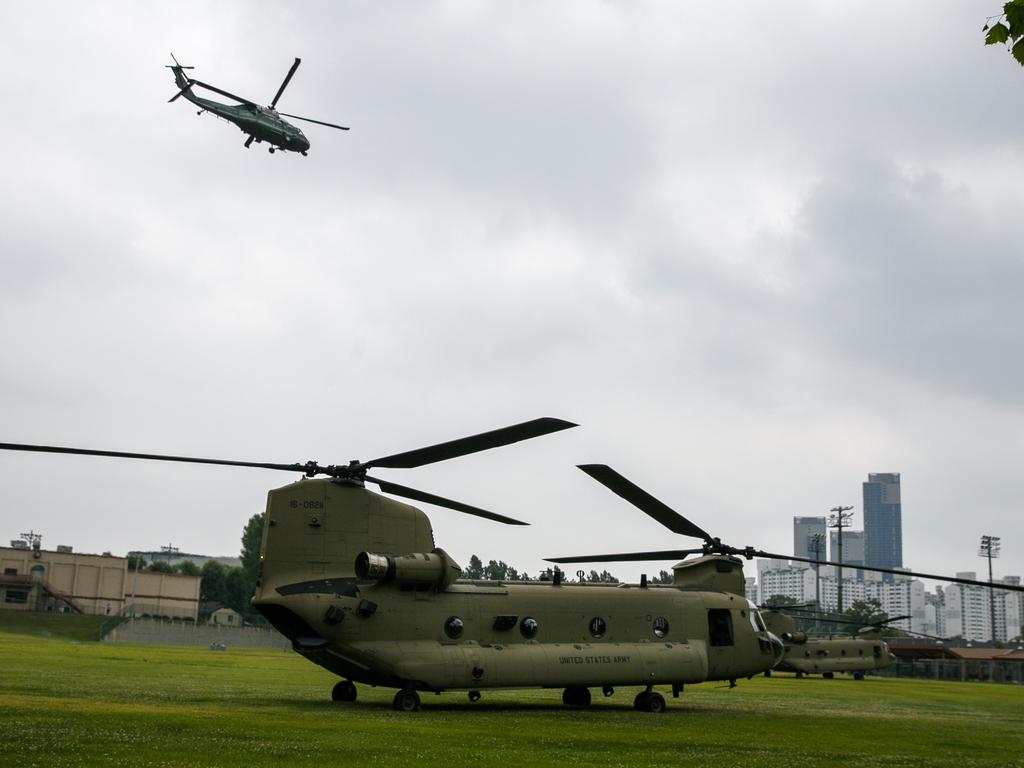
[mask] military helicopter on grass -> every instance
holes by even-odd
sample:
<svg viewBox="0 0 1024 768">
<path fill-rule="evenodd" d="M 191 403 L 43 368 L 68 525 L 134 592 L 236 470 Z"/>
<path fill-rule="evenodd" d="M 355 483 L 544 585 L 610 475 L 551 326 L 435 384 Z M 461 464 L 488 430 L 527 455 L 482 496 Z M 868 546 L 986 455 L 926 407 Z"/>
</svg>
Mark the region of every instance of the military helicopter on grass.
<svg viewBox="0 0 1024 768">
<path fill-rule="evenodd" d="M 271 154 L 277 150 L 294 151 L 306 156 L 311 144 L 300 129 L 282 118 L 288 117 L 341 130 L 350 130 L 347 127 L 277 111 L 275 106 L 301 62 L 301 58 L 296 58 L 274 97 L 268 106 L 263 106 L 206 83 L 185 76 L 184 70 L 195 67 L 180 65 L 172 53 L 174 64 L 165 66 L 172 69 L 179 92 L 168 101 L 172 102 L 182 96 L 200 108 L 197 114 L 209 112 L 237 125 L 248 137 L 243 145 L 247 148 L 255 141 L 259 143 L 266 141 L 271 145 L 268 149 Z M 224 104 L 197 96 L 193 91 L 195 85 L 239 102 L 235 105 Z"/>
<path fill-rule="evenodd" d="M 820 674 L 829 680 L 837 673 L 851 673 L 855 680 L 862 680 L 866 672 L 888 667 L 892 661 L 888 646 L 881 636 L 881 627 L 911 616 L 904 615 L 864 624 L 837 619 L 829 619 L 830 623 L 857 625 L 859 629 L 854 636 L 840 638 L 832 637 L 814 637 L 799 629 L 792 613 L 800 614 L 803 610 L 798 606 L 767 607 L 761 615 L 769 629 L 783 640 L 785 653 L 773 670 L 794 673 L 798 677 L 811 674 Z M 773 671 L 768 669 L 764 675 L 769 677 Z"/>
<path fill-rule="evenodd" d="M 266 468 L 302 473 L 305 478 L 269 492 L 261 541 L 259 578 L 252 603 L 300 654 L 342 677 L 331 693 L 335 701 L 355 701 L 356 683 L 397 688 L 392 705 L 402 712 L 420 708 L 420 692 L 465 691 L 474 702 L 485 689 L 537 687 L 562 688 L 565 705 L 588 706 L 592 687 L 611 697 L 615 686 L 642 686 L 633 706 L 647 712 L 662 712 L 667 704 L 654 685 L 670 685 L 676 697 L 685 684 L 753 676 L 770 668 L 782 654 L 782 643 L 767 631 L 756 609 L 744 598 L 741 561 L 717 554 L 678 566 L 673 586 L 584 584 L 566 585 L 557 569 L 549 582 L 500 582 L 460 580 L 460 567 L 434 541 L 429 518 L 419 509 L 365 489 L 370 482 L 384 492 L 513 525 L 521 521 L 367 475 L 370 469 L 417 467 L 577 426 L 567 421 L 545 418 L 366 462 L 322 466 L 316 463 L 276 464 L 5 443 L 1 449 Z"/>
<path fill-rule="evenodd" d="M 557 419 L 544 418 L 365 462 L 323 466 L 315 462 L 280 464 L 5 443 L 0 449 L 264 468 L 303 474 L 303 478 L 268 493 L 260 552 L 259 575 L 252 603 L 278 631 L 291 640 L 294 651 L 343 678 L 332 688 L 332 700 L 350 702 L 357 698 L 356 683 L 395 688 L 394 709 L 408 712 L 420 709 L 420 692 L 465 691 L 474 702 L 486 688 L 561 688 L 565 705 L 589 706 L 593 687 L 610 697 L 618 686 L 641 686 L 632 704 L 640 711 L 662 712 L 667 704 L 654 685 L 670 686 L 675 697 L 686 684 L 751 677 L 771 669 L 783 654 L 782 641 L 769 632 L 755 605 L 745 599 L 742 561 L 734 555 L 775 557 L 750 548 L 736 549 L 721 543 L 605 465 L 583 465 L 582 470 L 674 531 L 705 539 L 705 547 L 695 550 L 551 559 L 556 562 L 662 559 L 702 555 L 674 565 L 673 584 L 566 584 L 556 569 L 550 582 L 501 582 L 460 580 L 460 566 L 435 543 L 429 519 L 417 508 L 365 489 L 368 482 L 387 493 L 512 525 L 525 522 L 368 475 L 372 468 L 414 468 L 560 431 L 577 425 Z"/>
</svg>

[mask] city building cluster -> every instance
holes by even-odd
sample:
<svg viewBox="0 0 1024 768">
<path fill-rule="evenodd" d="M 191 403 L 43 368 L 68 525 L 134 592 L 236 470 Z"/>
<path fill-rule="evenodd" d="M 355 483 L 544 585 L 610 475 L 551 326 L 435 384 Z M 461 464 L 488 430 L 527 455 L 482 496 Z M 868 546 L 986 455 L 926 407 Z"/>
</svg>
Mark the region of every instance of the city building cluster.
<svg viewBox="0 0 1024 768">
<path fill-rule="evenodd" d="M 783 560 L 758 560 L 756 577 L 747 577 L 748 597 L 761 605 L 779 596 L 805 603 L 816 603 L 827 612 L 849 608 L 854 601 L 877 600 L 886 615 L 910 617 L 893 623 L 897 629 L 944 638 L 958 638 L 982 642 L 1007 642 L 1021 637 L 1024 618 L 1024 593 L 956 583 L 938 586 L 931 593 L 913 573 L 882 574 L 858 569 L 857 565 L 903 569 L 901 487 L 899 473 L 871 473 L 863 484 L 863 531 L 845 530 L 850 520 L 846 507 L 836 507 L 830 517 L 794 517 L 794 557 L 843 562 L 841 578 L 838 567 Z M 998 538 L 985 536 L 979 554 L 993 556 L 998 554 Z M 1004 576 L 994 584 L 1021 585 L 1021 576 Z M 956 578 L 977 579 L 976 572 L 957 572 Z"/>
</svg>

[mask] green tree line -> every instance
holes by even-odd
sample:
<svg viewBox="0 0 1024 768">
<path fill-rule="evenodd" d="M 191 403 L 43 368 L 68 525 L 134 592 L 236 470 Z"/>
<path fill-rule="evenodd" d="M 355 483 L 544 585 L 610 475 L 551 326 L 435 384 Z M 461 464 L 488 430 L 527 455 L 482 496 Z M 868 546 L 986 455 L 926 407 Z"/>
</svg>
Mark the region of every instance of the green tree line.
<svg viewBox="0 0 1024 768">
<path fill-rule="evenodd" d="M 468 565 L 462 571 L 462 578 L 474 580 L 511 581 L 552 581 L 554 577 L 554 568 L 547 568 L 541 571 L 537 577 L 532 577 L 524 570 L 517 569 L 500 560 L 489 560 L 486 564 L 474 553 L 470 558 Z M 592 569 L 580 579 L 576 573 L 563 572 L 563 581 L 568 582 L 593 582 L 617 584 L 621 581 L 607 570 L 599 571 Z M 673 578 L 671 573 L 661 570 L 657 576 L 649 579 L 651 584 L 672 584 Z"/>
<path fill-rule="evenodd" d="M 259 549 L 262 536 L 263 514 L 255 514 L 246 522 L 241 539 L 240 566 L 228 566 L 213 560 L 207 561 L 201 568 L 189 559 L 172 565 L 165 561 L 156 561 L 147 566 L 142 555 L 128 555 L 129 571 L 140 570 L 162 573 L 179 573 L 184 575 L 200 577 L 200 599 L 201 609 L 200 618 L 204 617 L 203 608 L 208 610 L 216 604 L 235 610 L 251 623 L 264 625 L 265 621 L 251 606 L 250 601 L 255 591 L 259 565 Z"/>
</svg>

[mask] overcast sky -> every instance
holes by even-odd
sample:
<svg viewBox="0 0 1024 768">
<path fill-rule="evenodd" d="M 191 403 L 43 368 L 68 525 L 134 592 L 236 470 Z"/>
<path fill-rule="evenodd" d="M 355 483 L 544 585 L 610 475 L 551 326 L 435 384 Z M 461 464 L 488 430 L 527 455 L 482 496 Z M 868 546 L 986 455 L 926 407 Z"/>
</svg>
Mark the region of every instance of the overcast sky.
<svg viewBox="0 0 1024 768">
<path fill-rule="evenodd" d="M 427 506 L 437 542 L 464 565 L 472 552 L 536 573 L 544 556 L 695 546 L 698 542 L 671 534 L 573 467 L 606 462 L 725 542 L 790 553 L 793 517 L 853 504 L 855 529 L 863 525 L 861 487 L 869 472 L 902 473 L 904 565 L 925 572 L 985 571 L 976 549 L 982 533 L 1003 537 L 996 575 L 1024 574 L 1024 410 L 1022 202 L 1024 72 L 1003 49 L 982 46 L 981 26 L 1002 4 L 857 2 L 713 4 L 619 2 L 21 3 L 4 8 L 0 137 L 0 441 L 274 462 L 366 460 L 546 415 L 576 421 L 580 428 L 418 470 L 379 470 L 379 476 L 532 522 L 516 529 Z M 280 472 L 4 452 L 0 457 L 0 542 L 34 529 L 47 546 L 118 554 L 170 544 L 192 553 L 237 554 L 244 521 L 264 508 L 267 490 L 294 479 Z M 201 79 L 258 102 L 269 102 L 296 55 L 303 63 L 277 106 L 284 111 L 352 126 L 348 134 L 308 124 L 309 156 L 270 154 L 231 125 L 172 97 L 171 51 Z M 609 568 L 630 579 L 669 563 Z"/>
</svg>

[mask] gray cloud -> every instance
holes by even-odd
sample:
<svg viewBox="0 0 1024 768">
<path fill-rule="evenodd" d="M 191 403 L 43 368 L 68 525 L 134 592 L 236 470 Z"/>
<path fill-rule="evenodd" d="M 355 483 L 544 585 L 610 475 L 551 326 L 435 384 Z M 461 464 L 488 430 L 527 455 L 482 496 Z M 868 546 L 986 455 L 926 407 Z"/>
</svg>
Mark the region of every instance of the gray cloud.
<svg viewBox="0 0 1024 768">
<path fill-rule="evenodd" d="M 18 114 L 3 125 L 5 183 L 0 189 L 0 401 L 4 440 L 274 461 L 364 459 L 541 415 L 577 419 L 580 430 L 394 478 L 532 520 L 533 527 L 513 533 L 431 509 L 439 543 L 464 560 L 473 551 L 535 569 L 555 545 L 584 550 L 670 546 L 673 539 L 572 468 L 579 461 L 607 461 L 726 540 L 786 550 L 791 517 L 858 500 L 867 471 L 904 472 L 907 562 L 924 571 L 964 570 L 975 566 L 972 541 L 983 532 L 1003 535 L 1005 573 L 1022 573 L 1016 460 L 1021 434 L 1018 287 L 1021 267 L 1012 212 L 1019 203 L 1019 73 L 1005 53 L 981 46 L 975 10 L 853 4 L 705 7 L 646 4 L 386 5 L 184 3 L 165 10 L 115 4 L 79 9 L 36 5 L 15 10 L 0 55 L 7 77 L 1 96 Z M 235 552 L 242 523 L 288 475 L 11 455 L 1 457 L 0 521 L 13 537 L 23 526 L 45 528 L 46 542 L 118 551 L 167 543 L 204 551 Z M 309 125 L 310 158 L 271 156 L 229 125 L 174 102 L 169 51 L 209 81 L 256 100 L 270 98 L 296 54 L 304 61 L 280 105 L 289 111 L 353 126 L 347 135 Z"/>
</svg>

